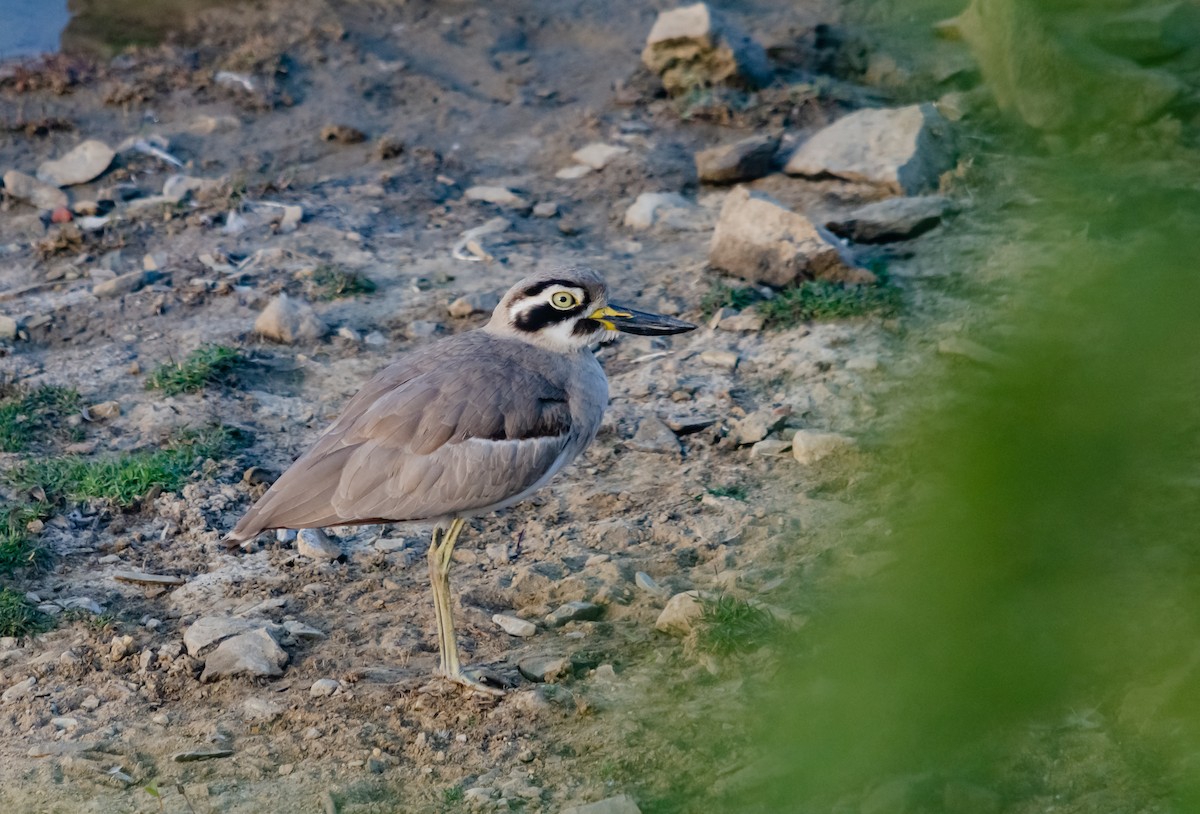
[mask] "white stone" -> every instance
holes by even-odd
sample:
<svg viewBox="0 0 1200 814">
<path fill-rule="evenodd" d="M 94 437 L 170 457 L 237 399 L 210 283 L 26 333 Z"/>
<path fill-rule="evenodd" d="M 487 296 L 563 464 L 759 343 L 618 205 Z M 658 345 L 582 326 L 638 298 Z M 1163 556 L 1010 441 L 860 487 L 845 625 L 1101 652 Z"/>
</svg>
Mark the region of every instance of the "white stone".
<svg viewBox="0 0 1200 814">
<path fill-rule="evenodd" d="M 327 562 L 338 559 L 344 555 L 340 546 L 325 533 L 321 528 L 299 530 L 296 542 L 296 549 L 300 555 L 310 559 Z"/>
<path fill-rule="evenodd" d="M 316 681 L 310 686 L 310 697 L 330 697 L 342 687 L 336 679 L 324 678 Z"/>
<path fill-rule="evenodd" d="M 555 177 L 561 180 L 577 180 L 591 173 L 593 169 L 586 165 L 580 164 L 576 164 L 561 169 L 555 173 Z"/>
<path fill-rule="evenodd" d="M 639 195 L 633 204 L 628 207 L 624 215 L 624 225 L 635 230 L 646 230 L 659 225 L 676 231 L 700 231 L 710 228 L 712 224 L 712 214 L 678 193 L 645 192 Z"/>
<path fill-rule="evenodd" d="M 86 183 L 94 179 L 107 170 L 115 156 L 115 151 L 107 145 L 97 140 L 86 140 L 58 159 L 45 161 L 38 167 L 37 176 L 40 181 L 60 187 Z"/>
<path fill-rule="evenodd" d="M 275 677 L 281 675 L 289 657 L 266 628 L 259 628 L 252 631 L 236 635 L 223 641 L 205 660 L 205 667 L 200 679 L 203 683 L 221 678 L 239 675 L 248 675 L 254 677 Z"/>
<path fill-rule="evenodd" d="M 328 327 L 316 315 L 311 306 L 304 301 L 291 298 L 285 293 L 279 293 L 259 315 L 254 324 L 254 331 L 264 337 L 281 343 L 288 344 L 304 341 L 315 341 L 325 335 Z"/>
<path fill-rule="evenodd" d="M 464 191 L 464 196 L 466 200 L 486 203 L 513 208 L 528 208 L 529 204 L 523 197 L 504 187 L 479 185 L 471 187 Z"/>
<path fill-rule="evenodd" d="M 874 184 L 898 194 L 915 194 L 937 185 L 940 174 L 954 166 L 954 153 L 950 137 L 950 125 L 930 103 L 899 108 L 864 109 L 848 114 L 815 134 L 795 151 L 784 166 L 787 174 L 814 177 L 830 175 L 846 180 Z"/>
<path fill-rule="evenodd" d="M 207 647 L 230 637 L 261 626 L 263 622 L 234 617 L 200 617 L 184 632 L 183 641 L 189 655 L 196 657 Z"/>
<path fill-rule="evenodd" d="M 698 591 L 692 590 L 676 594 L 669 599 L 666 605 L 656 620 L 655 626 L 658 631 L 679 637 L 687 636 L 693 628 L 695 621 L 699 619 L 702 613 L 702 605 Z"/>
<path fill-rule="evenodd" d="M 507 633 L 513 636 L 520 637 L 529 637 L 534 635 L 537 630 L 536 625 L 530 622 L 511 615 L 503 614 L 496 614 L 492 616 L 492 621 Z"/>
<path fill-rule="evenodd" d="M 601 142 L 593 142 L 575 151 L 572 155 L 573 160 L 594 170 L 600 170 L 617 157 L 629 152 L 628 148 Z"/>
<path fill-rule="evenodd" d="M 51 210 L 67 206 L 69 199 L 67 194 L 53 185 L 44 183 L 29 175 L 16 170 L 10 170 L 4 174 L 3 179 L 5 190 L 11 197 L 28 202 L 39 210 Z"/>
</svg>

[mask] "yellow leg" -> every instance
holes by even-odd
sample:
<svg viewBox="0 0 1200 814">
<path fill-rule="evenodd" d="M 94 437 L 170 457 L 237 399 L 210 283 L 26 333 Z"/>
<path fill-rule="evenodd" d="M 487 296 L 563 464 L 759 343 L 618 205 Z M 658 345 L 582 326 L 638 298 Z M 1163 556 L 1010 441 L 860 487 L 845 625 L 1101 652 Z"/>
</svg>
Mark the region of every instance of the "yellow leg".
<svg viewBox="0 0 1200 814">
<path fill-rule="evenodd" d="M 475 690 L 494 695 L 504 695 L 503 690 L 486 685 L 467 674 L 461 667 L 458 656 L 457 642 L 453 621 L 453 608 L 449 582 L 449 573 L 454 545 L 464 525 L 463 519 L 454 519 L 447 530 L 434 529 L 428 555 L 429 567 L 438 632 L 440 657 L 439 673 L 450 680 Z"/>
</svg>

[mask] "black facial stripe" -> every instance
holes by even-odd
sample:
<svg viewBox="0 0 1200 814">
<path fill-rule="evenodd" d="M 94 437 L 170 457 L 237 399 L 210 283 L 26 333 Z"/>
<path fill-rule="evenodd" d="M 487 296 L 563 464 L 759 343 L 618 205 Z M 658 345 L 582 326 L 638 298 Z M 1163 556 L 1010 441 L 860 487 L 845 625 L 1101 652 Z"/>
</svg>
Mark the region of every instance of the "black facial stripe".
<svg viewBox="0 0 1200 814">
<path fill-rule="evenodd" d="M 599 321 L 585 318 L 579 321 L 572 330 L 573 335 L 584 336 L 596 333 L 604 329 L 604 327 Z"/>
<path fill-rule="evenodd" d="M 553 279 L 536 283 L 525 289 L 522 293 L 525 298 L 534 297 L 540 294 L 549 288 L 556 287 L 572 289 L 583 289 L 578 282 L 564 279 Z M 588 297 L 585 290 L 584 295 L 585 302 Z"/>
<path fill-rule="evenodd" d="M 515 326 L 522 331 L 537 332 L 551 325 L 575 318 L 583 310 L 580 306 L 565 310 L 557 309 L 547 304 L 541 304 L 518 313 L 514 321 Z"/>
</svg>

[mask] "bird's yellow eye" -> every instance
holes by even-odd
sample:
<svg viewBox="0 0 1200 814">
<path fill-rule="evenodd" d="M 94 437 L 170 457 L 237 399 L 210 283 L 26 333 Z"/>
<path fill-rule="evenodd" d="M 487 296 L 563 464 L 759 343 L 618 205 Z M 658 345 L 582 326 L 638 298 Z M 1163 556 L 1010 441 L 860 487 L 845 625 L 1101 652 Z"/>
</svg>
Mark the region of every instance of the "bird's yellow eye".
<svg viewBox="0 0 1200 814">
<path fill-rule="evenodd" d="M 574 307 L 578 304 L 578 300 L 575 295 L 567 291 L 559 291 L 553 293 L 550 299 L 551 306 L 561 310 L 567 310 Z"/>
</svg>

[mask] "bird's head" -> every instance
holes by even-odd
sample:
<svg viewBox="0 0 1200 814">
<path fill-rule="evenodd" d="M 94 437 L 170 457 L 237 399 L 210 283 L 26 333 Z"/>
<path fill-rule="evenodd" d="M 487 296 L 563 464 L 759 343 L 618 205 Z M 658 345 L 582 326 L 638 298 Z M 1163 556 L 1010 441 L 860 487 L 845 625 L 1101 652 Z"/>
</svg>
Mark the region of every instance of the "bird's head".
<svg viewBox="0 0 1200 814">
<path fill-rule="evenodd" d="M 521 339 L 535 345 L 560 352 L 567 352 L 583 348 L 600 339 L 605 332 L 614 331 L 645 335 L 675 334 L 693 330 L 695 325 L 671 317 L 643 312 L 610 304 L 604 279 L 590 268 L 575 267 L 530 276 L 517 283 L 505 294 L 487 326 L 488 331 Z"/>
</svg>

